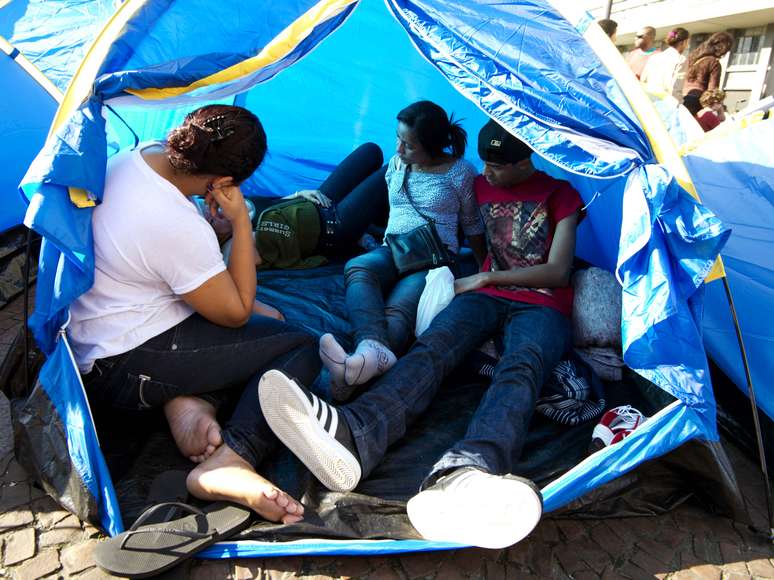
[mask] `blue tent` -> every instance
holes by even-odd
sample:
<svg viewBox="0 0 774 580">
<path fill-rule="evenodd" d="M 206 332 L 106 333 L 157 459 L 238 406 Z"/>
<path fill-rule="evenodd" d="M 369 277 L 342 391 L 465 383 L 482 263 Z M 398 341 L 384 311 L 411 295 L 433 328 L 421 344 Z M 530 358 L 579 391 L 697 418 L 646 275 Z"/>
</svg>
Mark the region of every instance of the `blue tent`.
<svg viewBox="0 0 774 580">
<path fill-rule="evenodd" d="M 84 58 L 54 119 L 51 135 L 24 177 L 21 189 L 29 205 L 24 223 L 44 236 L 32 332 L 48 358 L 36 387 L 64 420 L 72 472 L 91 498 L 87 507 L 71 505 L 71 509 L 96 519 L 112 535 L 123 528 L 114 494 L 66 336 L 69 303 L 91 286 L 94 266 L 90 222 L 92 208 L 101 198 L 108 153 L 137 139 L 160 138 L 191 108 L 212 100 L 232 101 L 258 112 L 269 134 L 271 156 L 244 187 L 248 194 L 274 195 L 315 184 L 357 143 L 373 139 L 390 151 L 396 110 L 408 102 L 427 96 L 465 119 L 470 135 L 490 116 L 532 145 L 541 166 L 572 181 L 589 205 L 589 216 L 580 230 L 578 255 L 615 273 L 622 285 L 624 358 L 628 366 L 676 398 L 621 443 L 594 454 L 543 488 L 546 511 L 556 510 L 651 459 L 662 456 L 690 440 L 718 441 L 715 406 L 700 329 L 701 290 L 729 234 L 712 212 L 698 202 L 688 176 L 654 109 L 614 48 L 588 15 L 559 1 L 409 0 L 289 0 L 284 3 L 126 0 L 107 23 Z M 207 551 L 210 557 L 310 553 L 379 553 L 446 547 L 413 541 L 369 542 L 319 542 L 309 545 L 221 544 Z"/>
<path fill-rule="evenodd" d="M 774 397 L 770 377 L 774 376 L 774 360 L 771 355 L 774 344 L 774 330 L 769 322 L 774 319 L 774 235 L 772 221 L 774 214 L 774 152 L 760 144 L 771 143 L 774 138 L 774 118 L 721 128 L 689 146 L 684 156 L 689 171 L 704 200 L 735 232 L 722 252 L 729 283 L 736 305 L 741 330 L 750 365 L 750 375 L 757 392 L 757 404 L 770 418 L 774 419 Z M 747 394 L 747 380 L 737 346 L 737 340 L 725 293 L 719 284 L 711 284 L 707 288 L 703 329 L 707 352 L 736 385 Z"/>
</svg>

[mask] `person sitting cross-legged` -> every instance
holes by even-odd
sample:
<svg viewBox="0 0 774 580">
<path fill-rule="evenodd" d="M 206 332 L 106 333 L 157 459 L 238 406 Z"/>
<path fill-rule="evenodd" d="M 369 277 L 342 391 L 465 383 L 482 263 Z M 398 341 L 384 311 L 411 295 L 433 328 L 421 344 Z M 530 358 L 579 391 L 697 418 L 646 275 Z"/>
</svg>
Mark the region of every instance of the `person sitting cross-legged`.
<svg viewBox="0 0 774 580">
<path fill-rule="evenodd" d="M 408 502 L 407 511 L 412 524 L 424 538 L 500 549 L 518 542 L 532 531 L 542 515 L 542 496 L 534 483 L 510 473 L 521 452 L 541 384 L 569 345 L 572 292 L 569 281 L 582 202 L 576 191 L 566 182 L 554 179 L 532 167 L 530 148 L 491 120 L 480 131 L 478 144 L 485 171 L 475 179 L 474 189 L 486 229 L 488 254 L 480 273 L 455 281 L 456 297 L 436 318 L 405 356 L 354 402 L 335 408 L 313 395 L 300 382 L 276 370 L 264 374 L 259 383 L 259 402 L 271 429 L 330 490 L 349 491 L 382 460 L 389 446 L 403 437 L 411 424 L 427 409 L 443 380 L 471 351 L 498 332 L 503 334 L 504 352 L 495 369 L 493 378 L 463 437 L 440 457 L 422 484 L 421 491 Z"/>
</svg>

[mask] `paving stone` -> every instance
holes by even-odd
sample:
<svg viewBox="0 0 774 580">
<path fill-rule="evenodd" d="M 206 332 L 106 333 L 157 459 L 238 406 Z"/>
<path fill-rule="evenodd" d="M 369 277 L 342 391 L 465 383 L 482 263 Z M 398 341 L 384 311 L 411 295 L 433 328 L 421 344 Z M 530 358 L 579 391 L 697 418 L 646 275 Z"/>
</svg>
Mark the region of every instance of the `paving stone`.
<svg viewBox="0 0 774 580">
<path fill-rule="evenodd" d="M 559 543 L 561 540 L 559 533 L 559 527 L 556 520 L 549 519 L 549 520 L 542 520 L 530 537 L 531 538 L 539 539 L 547 543 L 554 544 Z"/>
<path fill-rule="evenodd" d="M 231 573 L 232 563 L 227 560 L 209 560 L 199 565 L 194 565 L 189 571 L 188 580 L 205 580 L 222 579 L 231 578 Z"/>
<path fill-rule="evenodd" d="M 79 527 L 61 527 L 40 533 L 38 539 L 38 546 L 45 547 L 57 546 L 65 544 L 77 544 L 89 538 Z"/>
<path fill-rule="evenodd" d="M 740 574 L 749 577 L 750 574 L 744 561 L 734 561 L 730 562 L 726 561 L 721 567 L 724 577 L 729 574 Z"/>
<path fill-rule="evenodd" d="M 371 577 L 378 578 L 378 570 L 386 564 L 386 558 L 380 559 L 361 557 L 345 558 L 342 566 L 339 571 L 343 577 L 357 579 Z M 440 560 L 438 564 L 440 567 Z"/>
<path fill-rule="evenodd" d="M 60 568 L 59 555 L 57 550 L 47 550 L 41 552 L 33 558 L 24 562 L 23 564 L 13 569 L 13 574 L 15 578 L 26 580 L 41 578 L 51 574 Z"/>
<path fill-rule="evenodd" d="M 76 576 L 77 580 L 113 580 L 118 578 L 108 573 L 97 567 L 93 567 L 83 572 Z M 225 576 L 221 576 L 220 578 L 225 578 Z M 214 576 L 211 578 L 215 578 Z"/>
<path fill-rule="evenodd" d="M 557 523 L 561 536 L 565 540 L 572 541 L 585 535 L 586 530 L 583 524 L 576 520 L 558 520 Z"/>
<path fill-rule="evenodd" d="M 487 580 L 492 579 L 502 579 L 507 578 L 507 560 L 501 558 L 497 560 L 489 560 L 485 562 L 484 576 Z"/>
<path fill-rule="evenodd" d="M 563 571 L 569 576 L 573 576 L 577 572 L 585 571 L 590 569 L 582 557 L 583 555 L 580 550 L 576 550 L 571 542 L 558 548 L 557 549 L 554 554 L 558 559 Z"/>
<path fill-rule="evenodd" d="M 410 579 L 421 578 L 434 577 L 437 571 L 440 566 L 441 562 L 438 558 L 429 558 L 424 553 L 410 554 L 402 555 L 396 559 Z"/>
<path fill-rule="evenodd" d="M 94 566 L 93 551 L 97 541 L 93 540 L 73 545 L 65 548 L 61 552 L 60 560 L 66 573 L 70 575 L 80 572 L 90 567 Z"/>
<path fill-rule="evenodd" d="M 34 521 L 33 512 L 25 507 L 18 509 L 14 509 L 4 513 L 0 513 L 0 533 L 11 529 L 30 525 Z"/>
<path fill-rule="evenodd" d="M 36 513 L 37 521 L 37 525 L 39 529 L 48 530 L 54 527 L 54 526 L 72 514 L 67 511 L 57 507 L 58 508 L 51 511 L 39 511 Z"/>
<path fill-rule="evenodd" d="M 36 551 L 35 536 L 35 531 L 32 527 L 27 529 L 19 530 L 11 533 L 6 536 L 3 563 L 6 566 L 13 565 L 33 557 Z"/>
<path fill-rule="evenodd" d="M 7 484 L 0 488 L 0 512 L 2 512 L 30 503 L 30 487 L 28 483 Z"/>
<path fill-rule="evenodd" d="M 661 559 L 659 559 L 642 550 L 636 550 L 630 558 L 630 561 L 642 570 L 652 573 L 662 572 L 666 572 L 670 570 L 670 566 Z"/>
<path fill-rule="evenodd" d="M 652 579 L 653 575 L 650 573 L 644 570 L 632 562 L 627 561 L 615 568 L 614 572 L 618 574 L 620 578 L 624 578 L 632 580 L 648 579 Z"/>
<path fill-rule="evenodd" d="M 664 545 L 648 538 L 642 538 L 637 541 L 636 545 L 639 551 L 644 552 L 652 558 L 666 565 L 670 564 L 673 560 L 673 549 L 665 549 Z"/>
<path fill-rule="evenodd" d="M 761 559 L 753 560 L 747 562 L 747 567 L 750 573 L 754 576 L 764 578 L 774 578 L 774 567 L 770 559 Z"/>
<path fill-rule="evenodd" d="M 251 569 L 251 567 L 238 564 L 234 563 L 232 570 L 232 576 L 233 580 L 251 580 L 255 579 L 260 578 L 261 574 L 260 569 Z"/>
<path fill-rule="evenodd" d="M 702 580 L 721 580 L 722 573 L 719 567 L 709 564 L 702 564 L 690 568 L 690 571 L 698 578 Z"/>
</svg>

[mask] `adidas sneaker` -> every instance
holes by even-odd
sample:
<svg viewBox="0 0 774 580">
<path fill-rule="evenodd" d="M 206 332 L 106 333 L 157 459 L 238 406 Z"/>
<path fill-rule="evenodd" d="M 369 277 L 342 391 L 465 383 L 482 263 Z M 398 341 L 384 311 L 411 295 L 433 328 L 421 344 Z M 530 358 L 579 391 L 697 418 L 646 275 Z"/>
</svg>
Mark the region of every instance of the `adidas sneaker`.
<svg viewBox="0 0 774 580">
<path fill-rule="evenodd" d="M 344 492 L 354 489 L 360 481 L 362 471 L 354 442 L 348 425 L 338 410 L 280 371 L 271 369 L 262 376 L 258 388 L 260 405 L 269 426 L 278 438 L 294 453 L 325 487 L 333 491 Z"/>
</svg>

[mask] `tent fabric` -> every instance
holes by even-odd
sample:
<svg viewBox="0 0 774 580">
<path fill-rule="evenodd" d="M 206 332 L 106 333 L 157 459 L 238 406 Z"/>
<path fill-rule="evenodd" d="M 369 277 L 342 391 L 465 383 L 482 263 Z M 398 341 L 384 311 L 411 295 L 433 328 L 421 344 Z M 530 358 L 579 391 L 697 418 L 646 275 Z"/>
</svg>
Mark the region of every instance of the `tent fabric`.
<svg viewBox="0 0 774 580">
<path fill-rule="evenodd" d="M 93 260 L 89 208 L 83 202 L 83 192 L 96 204 L 102 195 L 108 140 L 103 105 L 176 107 L 247 92 L 237 100 L 260 114 L 271 89 L 298 74 L 304 85 L 298 92 L 275 94 L 289 119 L 305 104 L 315 103 L 320 118 L 332 119 L 333 132 L 322 122 L 305 125 L 272 149 L 275 175 L 285 174 L 272 187 L 277 194 L 296 185 L 288 178 L 310 169 L 317 176 L 340 158 L 311 153 L 307 159 L 294 156 L 295 144 L 308 136 L 312 141 L 333 140 L 350 149 L 353 134 L 362 138 L 376 113 L 394 129 L 394 114 L 411 90 L 388 102 L 358 74 L 365 61 L 374 75 L 398 87 L 423 77 L 426 97 L 444 96 L 447 109 L 473 110 L 477 123 L 468 129 L 473 136 L 486 113 L 531 143 L 539 157 L 569 176 L 591 207 L 587 245 L 578 248 L 596 264 L 614 269 L 623 286 L 624 357 L 628 365 L 680 400 L 653 424 L 652 431 L 588 463 L 571 478 L 555 487 L 556 507 L 695 437 L 716 441 L 715 408 L 697 319 L 703 280 L 729 235 L 717 218 L 688 193 L 663 166 L 655 165 L 654 141 L 628 103 L 632 103 L 587 41 L 593 29 L 586 14 L 570 20 L 550 2 L 534 0 L 506 4 L 485 2 L 390 1 L 387 8 L 378 2 L 295 1 L 252 11 L 223 9 L 203 0 L 153 1 L 128 0 L 108 23 L 70 87 L 55 120 L 54 132 L 22 181 L 22 189 L 30 204 L 25 223 L 44 235 L 36 310 L 30 325 L 41 348 L 50 355 L 58 349 L 57 335 L 66 324 L 68 304 L 93 283 Z M 324 89 L 333 81 L 318 74 L 300 77 L 304 65 L 323 55 L 331 61 L 337 84 L 358 87 L 363 106 L 351 108 Z M 396 23 L 427 62 L 391 60 L 402 50 L 395 38 Z M 619 195 L 596 196 L 593 185 L 602 179 Z M 216 32 L 192 33 L 190 26 L 219 22 Z M 60 372 L 77 373 L 75 367 L 51 356 L 46 364 L 61 364 Z M 363 60 L 366 49 L 372 48 L 373 62 Z M 110 502 L 108 485 L 98 490 Z M 170 126 L 157 126 L 160 135 Z M 171 33 L 185 28 L 187 35 Z M 662 150 L 672 144 L 656 143 Z"/>
<path fill-rule="evenodd" d="M 774 169 L 774 152 L 764 144 L 774 142 L 774 120 L 770 119 L 743 126 L 720 127 L 687 149 L 684 159 L 692 177 L 704 200 L 735 232 L 722 251 L 728 279 L 737 312 L 759 406 L 770 418 L 774 418 L 774 393 L 770 387 L 774 369 L 774 331 L 770 323 L 774 318 Z M 709 355 L 743 392 L 747 393 L 747 383 L 725 292 L 720 284 L 714 283 L 707 286 L 703 326 L 705 346 Z"/>
<path fill-rule="evenodd" d="M 18 195 L 17 188 L 26 168 L 44 144 L 50 123 L 58 104 L 56 99 L 34 75 L 34 70 L 22 62 L 23 57 L 17 48 L 5 42 L 0 37 L 0 87 L 4 100 L 4 107 L 0 115 L 0 134 L 4 136 L 0 143 L 0 157 L 4 162 L 4 169 L 0 177 L 0 208 L 0 232 L 22 223 L 27 204 Z"/>
<path fill-rule="evenodd" d="M 92 39 L 96 37 L 107 19 L 113 14 L 118 3 L 116 0 L 13 0 L 0 7 L 0 34 L 19 50 L 56 88 L 60 93 L 64 93 L 70 81 L 84 57 Z M 41 118 L 48 122 L 51 116 L 42 114 Z"/>
</svg>

